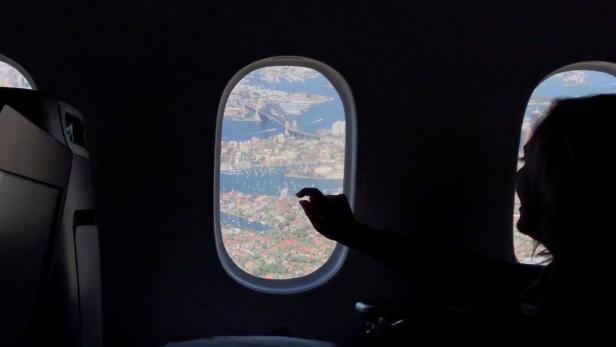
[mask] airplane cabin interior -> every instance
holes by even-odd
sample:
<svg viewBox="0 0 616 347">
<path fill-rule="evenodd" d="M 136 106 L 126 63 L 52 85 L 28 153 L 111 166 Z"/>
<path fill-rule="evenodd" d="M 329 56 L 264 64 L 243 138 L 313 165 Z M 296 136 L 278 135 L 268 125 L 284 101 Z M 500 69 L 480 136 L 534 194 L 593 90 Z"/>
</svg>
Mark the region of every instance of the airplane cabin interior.
<svg viewBox="0 0 616 347">
<path fill-rule="evenodd" d="M 595 95 L 616 94 L 616 1 L 324 1 L 296 2 L 154 1 L 136 0 L 33 2 L 3 0 L 0 12 L 0 346 L 135 347 L 286 346 L 308 347 L 557 344 L 585 324 L 608 323 L 613 292 L 598 287 L 596 278 L 609 277 L 609 243 L 577 224 L 569 248 L 537 232 L 544 224 L 532 224 L 531 216 L 552 216 L 549 209 L 532 209 L 532 197 L 553 203 L 550 189 L 524 187 L 542 173 L 531 169 L 551 159 L 534 157 L 542 136 L 560 113 L 574 112 L 567 99 L 604 100 Z M 597 143 L 586 158 L 600 158 L 601 165 L 587 167 L 584 175 L 609 178 L 609 127 L 587 110 L 588 118 L 573 116 L 574 132 L 567 145 L 578 146 L 575 137 Z M 602 250 L 565 281 L 552 281 L 564 259 L 587 259 L 588 245 Z M 581 299 L 567 293 L 561 301 L 549 301 L 551 290 L 587 287 Z M 611 203 L 580 199 L 579 206 L 609 212 Z M 560 168 L 554 177 L 570 177 Z M 600 190 L 608 197 L 609 184 Z"/>
</svg>

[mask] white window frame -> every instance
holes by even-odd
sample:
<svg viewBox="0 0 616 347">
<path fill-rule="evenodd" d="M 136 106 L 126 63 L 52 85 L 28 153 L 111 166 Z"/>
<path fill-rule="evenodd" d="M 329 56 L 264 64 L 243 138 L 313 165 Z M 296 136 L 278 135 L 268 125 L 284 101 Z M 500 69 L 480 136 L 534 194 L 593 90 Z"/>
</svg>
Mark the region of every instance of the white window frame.
<svg viewBox="0 0 616 347">
<path fill-rule="evenodd" d="M 296 56 L 277 56 L 260 60 L 246 66 L 236 73 L 227 84 L 221 97 L 217 117 L 215 151 L 214 180 L 214 224 L 216 248 L 222 266 L 229 276 L 242 285 L 260 292 L 276 294 L 290 294 L 302 292 L 313 289 L 327 282 L 339 271 L 343 264 L 348 251 L 347 246 L 337 243 L 329 259 L 317 270 L 305 276 L 291 279 L 266 279 L 248 273 L 235 264 L 226 250 L 224 245 L 220 222 L 220 157 L 224 111 L 228 99 L 234 87 L 248 74 L 258 69 L 274 66 L 299 66 L 313 69 L 325 76 L 338 92 L 344 109 L 346 126 L 345 145 L 345 169 L 343 185 L 343 191 L 347 196 L 352 209 L 354 206 L 354 198 L 356 166 L 356 136 L 357 138 L 355 104 L 352 92 L 348 84 L 342 76 L 331 67 L 317 60 Z"/>
<path fill-rule="evenodd" d="M 23 75 L 31 86 L 31 90 L 38 90 L 36 84 L 26 69 L 25 69 L 18 63 L 12 59 L 6 56 L 7 55 L 0 54 L 0 61 L 1 61 L 11 66 Z"/>
</svg>

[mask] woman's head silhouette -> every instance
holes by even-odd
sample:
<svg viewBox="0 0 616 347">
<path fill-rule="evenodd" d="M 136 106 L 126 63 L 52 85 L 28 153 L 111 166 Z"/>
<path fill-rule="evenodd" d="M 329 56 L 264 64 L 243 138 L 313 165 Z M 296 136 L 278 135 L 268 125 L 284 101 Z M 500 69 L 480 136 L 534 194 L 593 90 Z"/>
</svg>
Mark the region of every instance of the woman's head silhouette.
<svg viewBox="0 0 616 347">
<path fill-rule="evenodd" d="M 524 147 L 524 166 L 517 172 L 516 187 L 521 203 L 518 229 L 544 245 L 555 260 L 565 255 L 576 256 L 590 250 L 588 242 L 604 242 L 597 239 L 597 232 L 592 226 L 601 221 L 605 221 L 606 215 L 598 213 L 602 208 L 601 192 L 611 186 L 611 155 L 607 153 L 611 129 L 608 124 L 611 119 L 616 116 L 616 94 L 609 94 L 586 97 L 555 100 L 543 119 L 538 122 L 529 141 Z"/>
</svg>

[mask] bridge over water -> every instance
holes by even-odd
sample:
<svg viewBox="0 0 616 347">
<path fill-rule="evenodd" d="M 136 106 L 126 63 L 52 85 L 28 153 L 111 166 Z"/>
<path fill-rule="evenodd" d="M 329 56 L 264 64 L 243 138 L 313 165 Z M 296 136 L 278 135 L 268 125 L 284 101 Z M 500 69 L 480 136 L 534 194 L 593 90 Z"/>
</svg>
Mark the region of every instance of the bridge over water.
<svg viewBox="0 0 616 347">
<path fill-rule="evenodd" d="M 259 108 L 258 115 L 261 120 L 269 120 L 278 124 L 286 130 L 290 135 L 298 137 L 311 138 L 319 138 L 319 135 L 311 133 L 306 132 L 296 128 L 289 127 L 288 117 L 287 113 L 277 104 L 268 103 Z M 252 112 L 256 112 L 256 109 L 253 107 L 248 105 L 244 105 L 245 108 Z"/>
</svg>

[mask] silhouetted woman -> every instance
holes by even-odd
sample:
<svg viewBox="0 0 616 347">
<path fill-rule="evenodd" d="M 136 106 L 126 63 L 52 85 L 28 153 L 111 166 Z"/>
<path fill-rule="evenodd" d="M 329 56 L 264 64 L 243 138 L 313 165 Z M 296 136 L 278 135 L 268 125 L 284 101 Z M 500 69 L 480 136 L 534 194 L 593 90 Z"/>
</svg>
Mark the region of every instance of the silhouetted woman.
<svg viewBox="0 0 616 347">
<path fill-rule="evenodd" d="M 358 222 L 354 217 L 345 196 L 326 196 L 314 188 L 303 188 L 296 196 L 310 199 L 299 201 L 316 230 L 328 238 L 375 256 L 385 263 L 411 276 L 426 276 L 432 280 L 448 276 L 462 282 L 466 280 L 495 284 L 484 292 L 472 289 L 478 296 L 493 295 L 510 304 L 511 312 L 520 316 L 527 323 L 538 325 L 549 336 L 568 336 L 578 330 L 584 331 L 588 339 L 598 336 L 592 334 L 604 332 L 603 323 L 613 320 L 604 316 L 613 314 L 612 298 L 615 294 L 613 290 L 613 240 L 615 217 L 613 187 L 615 157 L 613 153 L 616 136 L 616 128 L 611 128 L 611 122 L 616 116 L 616 95 L 600 95 L 589 97 L 557 100 L 538 124 L 524 150 L 524 165 L 517 174 L 516 187 L 521 203 L 518 229 L 545 246 L 551 261 L 538 275 L 530 266 L 493 261 L 459 250 L 447 248 L 441 244 L 411 235 L 375 229 Z"/>
</svg>

